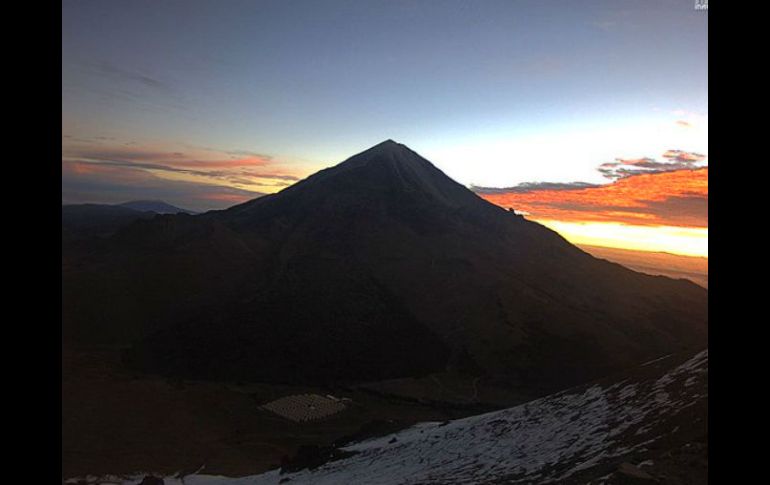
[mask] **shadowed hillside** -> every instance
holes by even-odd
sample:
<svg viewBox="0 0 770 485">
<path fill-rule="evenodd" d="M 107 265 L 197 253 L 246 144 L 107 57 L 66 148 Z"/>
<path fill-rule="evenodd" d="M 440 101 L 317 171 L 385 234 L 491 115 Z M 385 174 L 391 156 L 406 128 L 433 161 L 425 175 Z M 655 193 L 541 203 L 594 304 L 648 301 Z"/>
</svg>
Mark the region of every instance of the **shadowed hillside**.
<svg viewBox="0 0 770 485">
<path fill-rule="evenodd" d="M 68 343 L 130 345 L 125 362 L 144 371 L 194 378 L 320 383 L 367 381 L 447 371 L 497 377 L 510 384 L 552 391 L 662 354 L 705 345 L 707 333 L 707 291 L 690 282 L 644 275 L 588 255 L 549 229 L 484 201 L 408 148 L 389 140 L 277 193 L 224 210 L 198 215 L 168 215 L 134 222 L 105 241 L 71 255 L 64 277 L 64 333 Z"/>
</svg>

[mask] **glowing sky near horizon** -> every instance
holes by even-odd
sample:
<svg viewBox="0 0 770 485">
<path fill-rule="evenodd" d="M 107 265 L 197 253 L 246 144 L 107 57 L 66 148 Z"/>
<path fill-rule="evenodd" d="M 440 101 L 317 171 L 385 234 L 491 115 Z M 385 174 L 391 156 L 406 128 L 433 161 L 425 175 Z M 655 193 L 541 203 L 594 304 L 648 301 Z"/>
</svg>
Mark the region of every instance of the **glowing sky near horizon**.
<svg viewBox="0 0 770 485">
<path fill-rule="evenodd" d="M 62 201 L 114 203 L 134 199 L 158 199 L 196 210 L 225 207 L 267 193 L 274 193 L 316 171 L 339 162 L 387 138 L 405 143 L 465 186 L 513 190 L 483 195 L 497 204 L 502 196 L 575 242 L 707 256 L 707 180 L 708 152 L 707 12 L 694 10 L 692 1 L 487 1 L 480 3 L 447 0 L 401 1 L 154 1 L 110 2 L 80 0 L 62 2 Z M 602 168 L 619 160 L 650 160 L 647 175 L 633 170 L 609 176 Z M 678 166 L 663 154 L 672 149 L 704 156 L 697 163 Z M 625 211 L 613 211 L 587 202 L 592 194 L 611 194 Z M 591 188 L 551 190 L 541 183 L 566 184 L 587 183 Z M 701 186 L 683 194 L 682 181 L 691 176 Z M 648 174 L 651 178 L 641 192 L 634 192 Z"/>
</svg>

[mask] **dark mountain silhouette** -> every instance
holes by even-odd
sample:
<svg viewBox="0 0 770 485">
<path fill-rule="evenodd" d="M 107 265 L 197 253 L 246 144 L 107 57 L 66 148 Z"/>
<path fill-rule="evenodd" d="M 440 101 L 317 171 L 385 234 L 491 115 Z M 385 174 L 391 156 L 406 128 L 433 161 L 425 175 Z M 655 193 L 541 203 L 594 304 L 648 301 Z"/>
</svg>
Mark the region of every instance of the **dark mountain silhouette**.
<svg viewBox="0 0 770 485">
<path fill-rule="evenodd" d="M 116 205 L 102 204 L 72 204 L 62 205 L 62 236 L 65 243 L 96 237 L 104 237 L 112 235 L 119 229 L 139 219 L 149 219 L 158 214 L 175 214 L 179 213 L 194 214 L 194 212 L 176 207 L 161 201 L 131 201 Z"/>
<path fill-rule="evenodd" d="M 117 205 L 140 211 L 149 212 L 153 212 L 159 214 L 173 214 L 182 213 L 193 214 L 196 212 L 177 207 L 160 200 L 138 200 L 121 203 Z"/>
<path fill-rule="evenodd" d="M 389 140 L 279 192 L 225 210 L 196 215 L 163 215 L 133 222 L 107 240 L 70 253 L 64 273 L 64 335 L 67 342 L 131 345 L 125 360 L 138 369 L 192 378 L 327 383 L 373 380 L 449 370 L 501 378 L 508 384 L 551 390 L 603 375 L 613 370 L 679 350 L 704 347 L 707 337 L 707 291 L 688 281 L 645 275 L 590 256 L 547 228 L 483 200 L 405 146 Z"/>
<path fill-rule="evenodd" d="M 155 214 L 150 212 L 144 212 L 126 207 L 101 204 L 77 204 L 75 205 L 62 205 L 62 237 L 65 242 L 92 237 L 103 237 L 111 235 L 118 229 L 140 219 L 152 218 Z"/>
</svg>

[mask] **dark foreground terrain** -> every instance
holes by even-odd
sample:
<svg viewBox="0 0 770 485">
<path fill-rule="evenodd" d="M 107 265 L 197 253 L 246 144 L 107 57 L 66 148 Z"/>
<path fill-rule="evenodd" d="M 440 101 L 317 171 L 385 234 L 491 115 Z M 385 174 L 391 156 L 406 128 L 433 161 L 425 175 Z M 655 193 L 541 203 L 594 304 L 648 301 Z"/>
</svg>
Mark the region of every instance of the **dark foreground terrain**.
<svg viewBox="0 0 770 485">
<path fill-rule="evenodd" d="M 191 381 L 138 374 L 120 365 L 120 351 L 113 349 L 79 351 L 64 348 L 62 382 L 62 476 L 67 478 L 91 475 L 128 474 L 149 470 L 164 474 L 189 473 L 202 469 L 207 473 L 238 477 L 263 472 L 280 465 L 284 459 L 294 456 L 301 446 L 327 446 L 350 439 L 388 433 L 425 420 L 444 420 L 475 414 L 528 400 L 535 396 L 516 389 L 501 389 L 479 380 L 449 375 L 433 375 L 420 379 L 406 379 L 367 383 L 338 389 L 252 383 Z M 345 411 L 320 421 L 300 424 L 260 409 L 260 405 L 277 398 L 302 393 L 332 394 L 353 399 Z"/>
<path fill-rule="evenodd" d="M 376 438 L 359 440 L 325 453 L 326 460 L 310 455 L 303 461 L 295 459 L 270 472 L 238 479 L 218 476 L 207 472 L 166 474 L 165 483 L 249 485 L 288 483 L 295 484 L 490 484 L 507 483 L 618 484 L 664 483 L 677 485 L 708 483 L 708 349 L 701 352 L 669 356 L 649 362 L 632 370 L 506 409 L 455 420 L 426 422 Z M 89 479 L 89 483 L 139 483 L 146 474 Z"/>
</svg>

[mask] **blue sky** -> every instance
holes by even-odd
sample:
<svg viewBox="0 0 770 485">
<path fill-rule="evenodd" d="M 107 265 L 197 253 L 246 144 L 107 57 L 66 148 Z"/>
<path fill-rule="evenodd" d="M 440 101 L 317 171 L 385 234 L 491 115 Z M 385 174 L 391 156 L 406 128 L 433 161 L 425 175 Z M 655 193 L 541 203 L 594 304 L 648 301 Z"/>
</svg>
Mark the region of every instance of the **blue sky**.
<svg viewBox="0 0 770 485">
<path fill-rule="evenodd" d="M 206 191 L 225 191 L 234 199 L 272 191 L 390 137 L 413 148 L 463 184 L 506 188 L 525 182 L 607 182 L 595 168 L 616 158 L 660 157 L 668 148 L 708 154 L 707 12 L 693 10 L 693 1 L 63 1 L 62 39 L 63 201 L 115 202 L 113 199 L 153 197 L 200 208 L 223 205 L 227 197 L 205 199 Z M 255 161 L 247 171 L 237 162 L 239 183 L 252 176 L 256 184 L 238 183 L 235 176 L 222 177 L 216 163 L 245 158 Z M 181 172 L 156 167 L 185 167 Z"/>
</svg>

